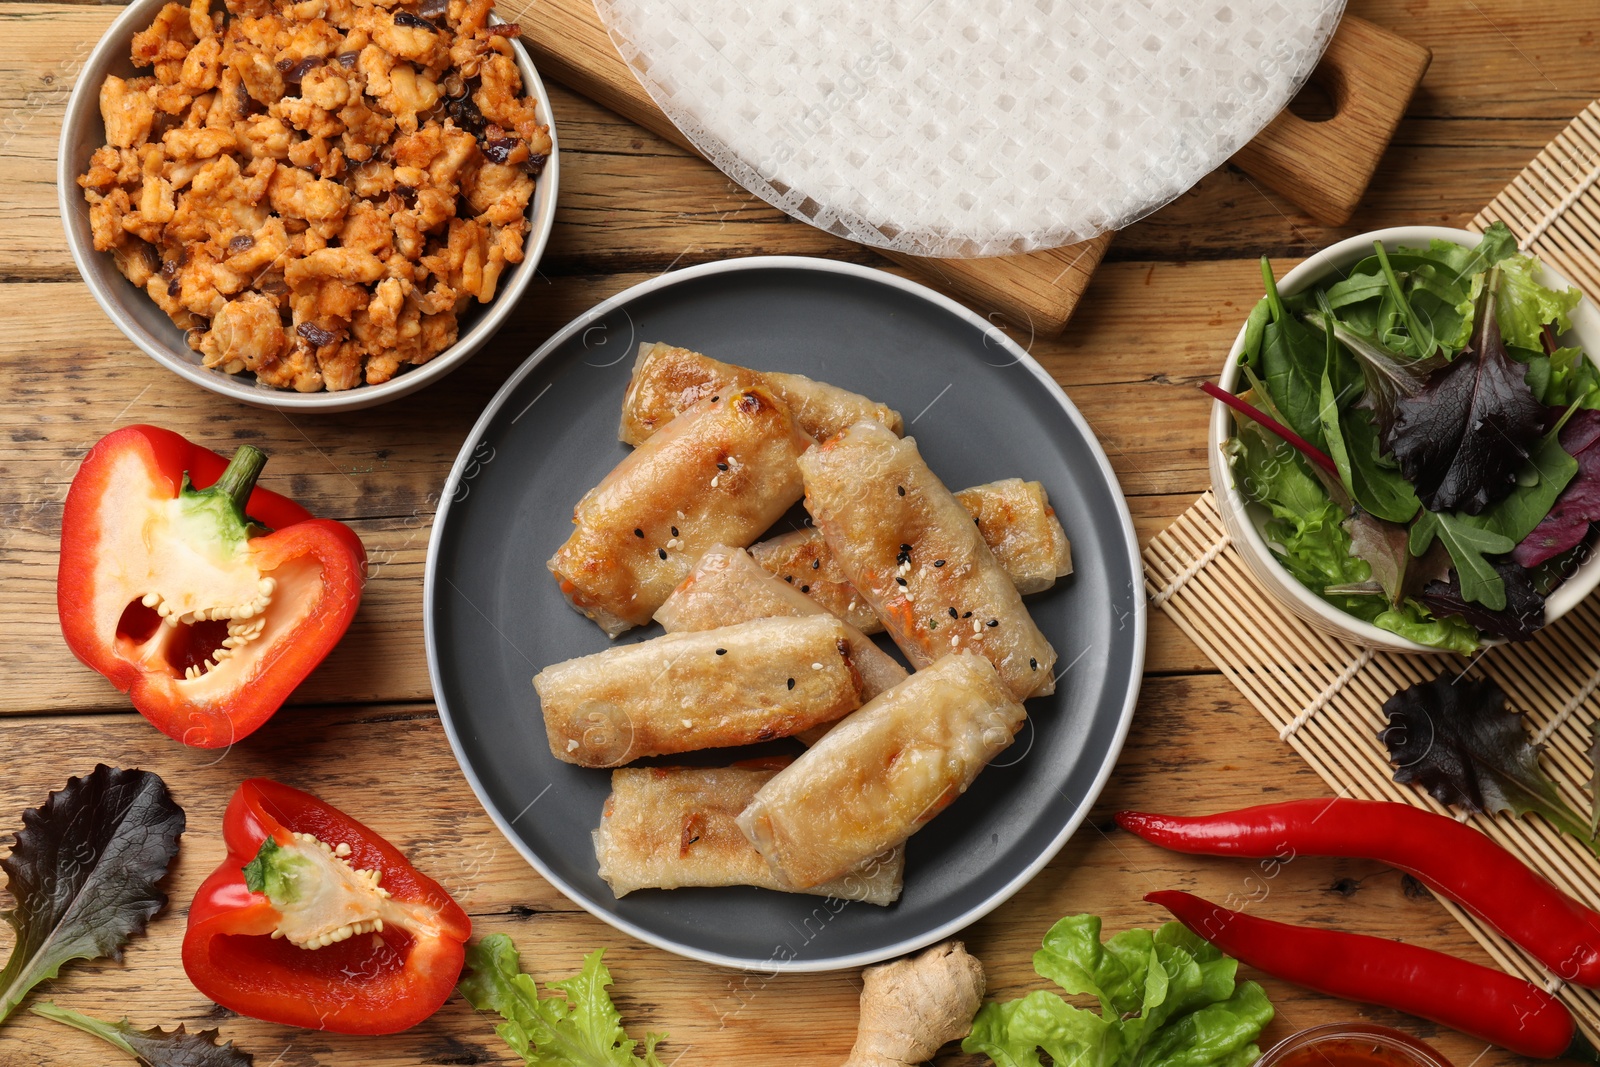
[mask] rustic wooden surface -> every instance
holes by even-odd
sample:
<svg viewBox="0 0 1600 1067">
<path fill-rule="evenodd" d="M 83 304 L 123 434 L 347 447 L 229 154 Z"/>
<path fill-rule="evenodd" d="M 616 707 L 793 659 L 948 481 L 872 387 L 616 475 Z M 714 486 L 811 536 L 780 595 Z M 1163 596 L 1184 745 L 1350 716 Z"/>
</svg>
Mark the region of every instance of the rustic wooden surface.
<svg viewBox="0 0 1600 1067">
<path fill-rule="evenodd" d="M 173 905 L 119 963 L 76 964 L 42 994 L 76 1009 L 153 1024 L 218 1025 L 266 1065 L 513 1063 L 490 1023 L 457 1000 L 409 1034 L 361 1040 L 265 1025 L 212 1008 L 183 978 L 177 954 L 188 898 L 219 857 L 218 820 L 233 785 L 252 773 L 281 777 L 367 818 L 461 898 L 481 932 L 510 932 L 537 978 L 571 974 L 586 949 L 608 945 L 618 1002 L 632 1031 L 667 1031 L 666 1062 L 838 1064 L 854 1036 L 855 974 L 763 979 L 686 962 L 633 941 L 574 908 L 521 862 L 481 812 L 451 758 L 429 696 L 421 634 L 422 562 L 438 488 L 475 415 L 516 364 L 564 321 L 605 296 L 675 266 L 755 253 L 813 254 L 884 266 L 875 255 L 788 220 L 670 142 L 558 87 L 551 91 L 565 155 L 558 223 L 538 280 L 498 339 L 455 376 L 385 408 L 333 417 L 287 416 L 224 402 L 164 372 L 119 336 L 77 279 L 59 230 L 52 179 L 60 114 L 79 63 L 117 11 L 114 6 L 0 1 L 0 345 L 0 394 L 7 400 L 0 439 L 0 830 L 16 829 L 20 811 L 99 760 L 161 772 L 188 811 L 190 830 L 170 887 Z M 1219 171 L 1165 210 L 1118 235 L 1067 335 L 1055 341 L 1018 337 L 1056 376 L 1102 438 L 1145 539 L 1205 489 L 1205 402 L 1191 385 L 1216 371 L 1259 285 L 1254 257 L 1268 252 L 1280 268 L 1356 230 L 1411 222 L 1464 223 L 1600 90 L 1600 8 L 1590 0 L 1353 0 L 1351 10 L 1432 49 L 1434 62 L 1365 201 L 1345 228 L 1324 228 L 1234 170 Z M 73 661 L 58 633 L 53 592 L 61 500 L 84 450 L 113 427 L 153 421 L 218 447 L 250 438 L 274 456 L 264 482 L 356 527 L 374 560 L 374 577 L 351 635 L 266 729 L 225 754 L 182 749 L 148 727 L 105 682 Z M 1159 611 L 1152 616 L 1147 679 L 1130 740 L 1109 789 L 1069 847 L 1021 894 L 963 935 L 988 966 L 995 995 L 1012 996 L 1039 985 L 1028 959 L 1051 920 L 1074 911 L 1101 913 L 1109 931 L 1164 918 L 1139 898 L 1159 886 L 1191 888 L 1214 897 L 1262 895 L 1261 914 L 1386 934 L 1484 961 L 1482 953 L 1427 895 L 1408 895 L 1398 873 L 1368 863 L 1300 860 L 1268 882 L 1250 865 L 1167 856 L 1111 828 L 1111 811 L 1136 805 L 1203 810 L 1326 790 Z M 1460 1067 L 1516 1060 L 1419 1021 L 1299 992 L 1267 980 L 1279 1013 L 1268 1039 L 1314 1023 L 1366 1016 L 1428 1037 Z M 50 1066 L 114 1061 L 94 1040 L 22 1012 L 0 1028 L 0 1064 Z M 942 1064 L 979 1062 L 947 1052 Z"/>
</svg>

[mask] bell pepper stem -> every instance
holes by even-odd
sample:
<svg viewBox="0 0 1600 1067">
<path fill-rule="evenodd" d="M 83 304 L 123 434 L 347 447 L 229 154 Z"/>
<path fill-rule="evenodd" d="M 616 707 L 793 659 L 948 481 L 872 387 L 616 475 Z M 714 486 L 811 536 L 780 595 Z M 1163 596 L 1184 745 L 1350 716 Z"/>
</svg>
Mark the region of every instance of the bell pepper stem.
<svg viewBox="0 0 1600 1067">
<path fill-rule="evenodd" d="M 1575 1030 L 1572 1041 L 1564 1054 L 1564 1058 L 1591 1064 L 1600 1064 L 1600 1052 L 1596 1048 L 1580 1030 Z"/>
<path fill-rule="evenodd" d="M 267 454 L 250 445 L 240 445 L 225 471 L 210 490 L 229 498 L 240 515 L 243 516 L 256 482 L 267 461 Z"/>
</svg>

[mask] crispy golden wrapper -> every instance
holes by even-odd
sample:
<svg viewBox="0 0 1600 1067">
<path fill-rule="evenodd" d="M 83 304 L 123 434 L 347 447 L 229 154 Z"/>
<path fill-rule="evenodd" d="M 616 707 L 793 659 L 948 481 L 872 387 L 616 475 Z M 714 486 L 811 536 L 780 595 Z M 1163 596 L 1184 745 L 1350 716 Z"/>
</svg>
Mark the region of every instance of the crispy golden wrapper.
<svg viewBox="0 0 1600 1067">
<path fill-rule="evenodd" d="M 600 875 L 619 898 L 635 890 L 748 885 L 782 891 L 796 891 L 780 882 L 734 821 L 759 789 L 791 761 L 777 758 L 750 765 L 716 768 L 678 767 L 624 768 L 612 772 L 612 792 L 605 805 L 601 824 L 593 834 Z M 869 859 L 839 878 L 803 891 L 813 894 L 883 905 L 893 903 L 900 896 L 904 864 L 904 849 L 898 848 Z"/>
<path fill-rule="evenodd" d="M 626 443 L 639 446 L 680 412 L 701 400 L 724 391 L 765 385 L 788 404 L 802 430 L 817 441 L 825 440 L 855 422 L 864 419 L 878 421 L 899 434 L 903 429 L 901 415 L 886 406 L 847 390 L 795 374 L 756 371 L 715 360 L 696 352 L 660 343 L 642 343 L 624 400 L 619 438 Z"/>
<path fill-rule="evenodd" d="M 861 678 L 849 655 L 849 633 L 841 620 L 822 614 L 804 617 L 762 619 L 706 631 L 677 633 L 554 664 L 534 677 L 552 752 L 558 759 L 588 767 L 616 767 L 643 757 L 749 744 L 787 736 L 840 718 L 862 705 Z"/>
<path fill-rule="evenodd" d="M 571 603 L 614 637 L 630 627 L 646 624 L 707 548 L 715 544 L 747 545 L 768 528 L 800 497 L 801 485 L 796 459 L 813 442 L 797 428 L 787 407 L 767 389 L 757 386 L 722 393 L 697 402 L 619 463 L 574 509 L 574 531 L 547 564 Z"/>
<path fill-rule="evenodd" d="M 1040 482 L 1011 478 L 956 491 L 956 500 L 977 520 L 979 532 L 1020 593 L 1025 595 L 1044 591 L 1072 570 L 1069 542 Z M 815 602 L 868 635 L 882 631 L 883 623 L 838 566 L 820 531 L 811 526 L 750 545 L 750 554 L 763 568 L 793 586 Z"/>
<path fill-rule="evenodd" d="M 873 700 L 831 730 L 797 760 L 761 788 L 736 822 L 784 884 L 803 889 L 835 879 L 868 858 L 902 843 L 968 788 L 982 768 L 1010 743 L 1026 716 L 988 661 L 969 652 L 944 657 Z"/>
<path fill-rule="evenodd" d="M 826 614 L 826 610 L 796 589 L 763 570 L 744 549 L 720 545 L 709 549 L 654 616 L 669 633 L 711 629 L 761 618 Z M 868 700 L 900 682 L 908 675 L 904 667 L 855 628 L 845 623 L 851 657 L 862 678 L 863 698 Z"/>
<path fill-rule="evenodd" d="M 1035 625 L 1016 588 L 983 539 L 973 518 L 923 461 L 912 438 L 901 439 L 877 423 L 862 422 L 802 455 L 799 462 L 805 481 L 807 507 L 844 574 L 883 621 L 887 631 L 915 667 L 922 668 L 950 652 L 973 651 L 989 659 L 1016 700 L 1052 692 L 1055 651 Z"/>
</svg>

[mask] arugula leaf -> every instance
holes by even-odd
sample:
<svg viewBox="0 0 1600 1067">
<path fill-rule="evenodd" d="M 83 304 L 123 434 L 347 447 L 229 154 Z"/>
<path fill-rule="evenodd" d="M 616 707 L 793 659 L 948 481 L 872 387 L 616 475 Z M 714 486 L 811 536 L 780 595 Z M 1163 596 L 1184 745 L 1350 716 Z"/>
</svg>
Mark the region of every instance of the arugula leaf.
<svg viewBox="0 0 1600 1067">
<path fill-rule="evenodd" d="M 1524 369 L 1509 358 L 1498 328 L 1493 295 L 1499 287 L 1493 274 L 1481 294 L 1471 342 L 1453 362 L 1433 375 L 1416 395 L 1396 401 L 1396 419 L 1383 436 L 1383 445 L 1395 458 L 1424 505 L 1433 512 L 1463 510 L 1475 516 L 1507 495 L 1516 486 L 1516 473 L 1543 429 L 1544 411 L 1526 382 Z"/>
<path fill-rule="evenodd" d="M 1546 324 L 1553 324 L 1557 334 L 1571 329 L 1570 313 L 1582 298 L 1579 289 L 1553 290 L 1540 283 L 1537 278 L 1540 268 L 1537 259 L 1526 255 L 1508 257 L 1499 267 L 1502 282 L 1496 301 L 1501 330 L 1508 344 L 1537 351 L 1541 346 L 1541 335 Z"/>
<path fill-rule="evenodd" d="M 609 970 L 602 964 L 603 949 L 587 954 L 581 974 L 545 986 L 555 996 L 540 998 L 533 979 L 521 971 L 518 953 L 509 936 L 495 933 L 468 946 L 466 967 L 457 989 L 478 1011 L 495 1011 L 505 1019 L 495 1030 L 530 1067 L 663 1067 L 654 1050 L 663 1035 L 647 1034 L 643 1059 L 633 1053 L 637 1043 L 626 1036 L 618 1013 L 605 989 L 612 984 Z"/>
<path fill-rule="evenodd" d="M 16 931 L 16 942 L 0 977 L 0 1022 L 10 1015 L 34 986 L 58 975 L 61 966 L 75 959 L 121 958 L 121 949 L 167 903 L 167 895 L 157 888 L 177 850 L 186 819 L 159 776 L 149 771 L 113 769 L 101 763 L 85 778 L 70 778 L 62 790 L 50 793 L 43 807 L 22 812 L 23 826 L 8 857 L 0 863 L 16 901 L 16 908 L 0 914 Z"/>
<path fill-rule="evenodd" d="M 1530 639 L 1545 623 L 1545 601 L 1534 586 L 1532 573 L 1512 562 L 1497 559 L 1491 563 L 1507 599 L 1504 608 L 1493 609 L 1464 597 L 1458 571 L 1452 570 L 1447 581 L 1432 581 L 1425 586 L 1419 599 L 1437 616 L 1461 618 L 1481 631 L 1515 641 Z"/>
<path fill-rule="evenodd" d="M 1585 820 L 1561 799 L 1557 788 L 1538 765 L 1539 749 L 1529 740 L 1521 715 L 1506 709 L 1506 694 L 1491 680 L 1452 679 L 1450 674 L 1398 691 L 1383 704 L 1388 724 L 1378 737 L 1387 747 L 1396 782 L 1420 786 L 1445 805 L 1460 806 L 1475 814 L 1540 814 L 1560 831 L 1575 837 L 1600 856 L 1600 849 Z"/>
<path fill-rule="evenodd" d="M 1409 546 L 1412 555 L 1420 558 L 1431 545 L 1436 535 L 1445 545 L 1460 577 L 1460 594 L 1466 601 L 1480 603 L 1494 612 L 1506 608 L 1505 587 L 1494 567 L 1484 556 L 1510 552 L 1515 544 L 1510 538 L 1470 523 L 1461 517 L 1447 512 L 1423 511 L 1411 528 Z"/>
<path fill-rule="evenodd" d="M 1102 943 L 1100 918 L 1086 914 L 1063 918 L 1051 928 L 1033 962 L 1037 973 L 1057 984 L 1065 994 L 1091 994 L 1099 1000 L 1099 1012 L 1072 1007 L 1056 993 L 1039 989 L 1015 1001 L 987 1003 L 978 1013 L 961 1050 L 985 1055 L 1001 1067 L 1039 1067 L 1041 1049 L 1057 1064 L 1093 1064 L 1097 1067 L 1247 1067 L 1260 1055 L 1253 1043 L 1274 1013 L 1261 988 L 1252 981 L 1235 986 L 1237 963 L 1175 922 L 1154 931 L 1129 929 Z"/>
<path fill-rule="evenodd" d="M 188 1034 L 181 1023 L 171 1033 L 155 1028 L 140 1031 L 125 1018 L 115 1023 L 108 1023 L 56 1005 L 47 1001 L 31 1007 L 32 1013 L 71 1026 L 102 1039 L 135 1059 L 143 1067 L 251 1067 L 254 1057 L 234 1047 L 231 1041 L 217 1045 L 218 1030 L 212 1029 Z"/>
<path fill-rule="evenodd" d="M 1521 538 L 1512 553 L 1513 560 L 1521 566 L 1531 568 L 1578 546 L 1588 534 L 1591 522 L 1600 520 L 1600 446 L 1600 411 L 1581 410 L 1576 412 L 1559 431 L 1559 447 L 1572 465 L 1572 474 L 1534 527 Z"/>
<path fill-rule="evenodd" d="M 1326 294 L 1318 292 L 1320 315 L 1306 313 L 1305 320 L 1311 325 L 1333 335 L 1354 358 L 1364 383 L 1365 391 L 1361 402 L 1372 409 L 1381 427 L 1388 428 L 1395 418 L 1397 402 L 1402 398 L 1413 396 L 1422 389 L 1433 372 L 1447 365 L 1448 361 L 1441 350 L 1420 359 L 1403 357 L 1380 344 L 1373 338 L 1336 318 L 1333 304 Z"/>
</svg>

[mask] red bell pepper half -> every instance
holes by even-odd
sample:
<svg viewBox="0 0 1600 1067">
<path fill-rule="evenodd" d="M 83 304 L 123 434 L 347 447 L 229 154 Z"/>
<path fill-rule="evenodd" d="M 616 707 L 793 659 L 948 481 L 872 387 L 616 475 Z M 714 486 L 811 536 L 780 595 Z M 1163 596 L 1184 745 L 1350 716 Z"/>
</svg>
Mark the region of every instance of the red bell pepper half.
<svg viewBox="0 0 1600 1067">
<path fill-rule="evenodd" d="M 198 991 L 231 1011 L 272 1022 L 350 1034 L 387 1034 L 410 1028 L 433 1014 L 450 995 L 462 968 L 471 920 L 439 884 L 417 871 L 398 850 L 369 828 L 314 796 L 267 779 L 244 780 L 230 801 L 222 825 L 228 857 L 201 885 L 191 907 L 181 953 L 185 971 Z"/>
<path fill-rule="evenodd" d="M 267 458 L 251 446 L 241 446 L 231 462 L 171 431 L 144 425 L 115 430 L 93 447 L 76 474 L 64 506 L 57 602 L 64 636 L 76 656 L 129 695 L 136 709 L 163 732 L 189 745 L 216 748 L 240 740 L 263 724 L 342 637 L 356 613 L 367 566 L 363 546 L 351 529 L 333 520 L 317 519 L 289 499 L 253 486 Z"/>
</svg>

